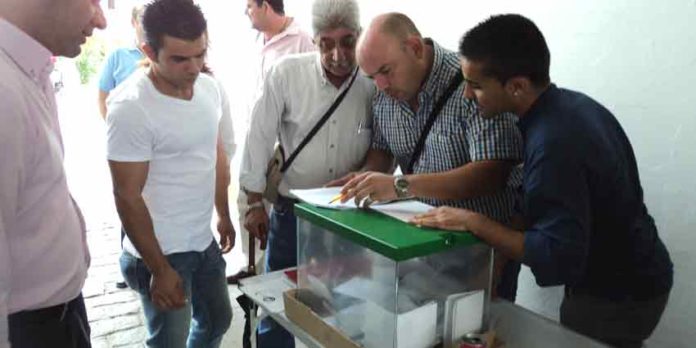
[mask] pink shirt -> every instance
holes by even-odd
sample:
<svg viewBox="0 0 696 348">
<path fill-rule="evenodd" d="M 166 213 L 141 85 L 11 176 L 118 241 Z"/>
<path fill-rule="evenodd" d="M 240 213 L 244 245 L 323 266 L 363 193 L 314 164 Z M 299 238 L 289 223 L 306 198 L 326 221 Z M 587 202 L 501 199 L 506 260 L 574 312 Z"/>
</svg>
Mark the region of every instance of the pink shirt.
<svg viewBox="0 0 696 348">
<path fill-rule="evenodd" d="M 313 43 L 311 36 L 302 30 L 297 22 L 293 19 L 286 29 L 280 33 L 274 36 L 267 42 L 263 43 L 263 34 L 258 35 L 262 45 L 260 54 L 261 58 L 261 82 L 265 79 L 266 74 L 276 61 L 286 55 L 296 53 L 301 53 L 313 51 L 316 49 Z"/>
<path fill-rule="evenodd" d="M 54 93 L 49 77 L 52 70 L 51 53 L 39 43 L 10 23 L 0 17 L 0 115 L 0 346 L 7 341 L 6 315 L 20 311 L 48 307 L 69 301 L 80 294 L 86 276 L 89 260 L 83 219 L 69 192 L 63 167 L 63 150 Z"/>
</svg>

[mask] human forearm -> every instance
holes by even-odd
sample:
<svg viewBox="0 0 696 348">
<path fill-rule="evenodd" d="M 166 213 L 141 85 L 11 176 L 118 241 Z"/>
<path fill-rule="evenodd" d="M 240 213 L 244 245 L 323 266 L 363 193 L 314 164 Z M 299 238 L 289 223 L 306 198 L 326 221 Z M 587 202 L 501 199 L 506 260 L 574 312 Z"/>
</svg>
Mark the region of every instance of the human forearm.
<svg viewBox="0 0 696 348">
<path fill-rule="evenodd" d="M 228 189 L 230 182 L 230 174 L 229 161 L 221 141 L 219 141 L 217 148 L 216 175 L 215 192 L 215 207 L 219 218 L 229 218 Z"/>
<path fill-rule="evenodd" d="M 524 255 L 524 234 L 520 231 L 514 230 L 487 217 L 481 214 L 470 212 L 466 224 L 470 232 L 487 243 L 510 259 L 521 261 Z"/>
<path fill-rule="evenodd" d="M 157 274 L 170 267 L 170 266 L 160 247 L 155 235 L 152 220 L 144 201 L 140 195 L 136 196 L 121 196 L 117 194 L 116 199 L 116 207 L 124 229 L 129 239 L 140 254 L 147 267 L 153 274 Z"/>
<path fill-rule="evenodd" d="M 409 192 L 417 197 L 447 200 L 454 200 L 469 199 L 496 193 L 504 188 L 515 163 L 511 161 L 482 161 L 473 162 L 446 172 L 409 175 L 405 176 L 409 183 Z"/>
</svg>

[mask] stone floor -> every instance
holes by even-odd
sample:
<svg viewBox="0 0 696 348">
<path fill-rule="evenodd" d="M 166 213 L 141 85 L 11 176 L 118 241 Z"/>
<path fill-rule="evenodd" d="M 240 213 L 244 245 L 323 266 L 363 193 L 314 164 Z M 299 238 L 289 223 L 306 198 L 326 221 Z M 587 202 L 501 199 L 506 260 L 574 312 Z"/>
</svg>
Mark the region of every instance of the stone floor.
<svg viewBox="0 0 696 348">
<path fill-rule="evenodd" d="M 92 261 L 87 281 L 83 290 L 92 332 L 92 343 L 94 348 L 127 347 L 142 347 L 146 333 L 140 303 L 136 293 L 129 289 L 124 290 L 116 288 L 115 283 L 121 279 L 118 263 L 119 247 L 119 230 L 114 226 L 105 225 L 101 228 L 88 231 L 88 242 L 92 255 Z M 231 302 L 233 306 L 233 319 L 232 326 L 224 338 L 222 347 L 241 347 L 241 338 L 244 322 L 244 314 L 234 299 L 240 294 L 235 286 L 230 286 L 230 292 Z"/>
</svg>

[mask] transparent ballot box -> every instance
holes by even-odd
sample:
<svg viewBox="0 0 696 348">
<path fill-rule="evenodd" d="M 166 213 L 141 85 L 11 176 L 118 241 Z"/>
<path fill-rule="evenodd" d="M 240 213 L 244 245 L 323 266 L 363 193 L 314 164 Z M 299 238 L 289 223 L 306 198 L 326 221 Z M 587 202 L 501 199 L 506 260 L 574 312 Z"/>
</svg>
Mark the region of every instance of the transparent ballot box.
<svg viewBox="0 0 696 348">
<path fill-rule="evenodd" d="M 441 344 L 445 347 L 451 347 L 455 341 L 466 334 L 486 329 L 489 305 L 493 256 L 491 248 L 468 233 L 459 233 L 416 227 L 374 211 L 366 210 L 331 210 L 298 203 L 294 208 L 298 219 L 298 235 L 297 300 L 308 307 L 326 323 L 360 347 L 377 348 L 426 348 Z"/>
</svg>

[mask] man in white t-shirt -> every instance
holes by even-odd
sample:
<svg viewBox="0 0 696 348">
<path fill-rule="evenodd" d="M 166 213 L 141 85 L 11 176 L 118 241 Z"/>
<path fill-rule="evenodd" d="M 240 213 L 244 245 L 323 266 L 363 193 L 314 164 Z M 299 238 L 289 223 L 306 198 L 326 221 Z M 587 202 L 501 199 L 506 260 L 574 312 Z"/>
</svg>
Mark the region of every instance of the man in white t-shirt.
<svg viewBox="0 0 696 348">
<path fill-rule="evenodd" d="M 218 82 L 208 75 L 201 74 L 208 45 L 206 21 L 199 7 L 188 1 L 157 0 L 146 6 L 142 21 L 146 34 L 143 51 L 151 62 L 149 70 L 136 72 L 113 93 L 108 102 L 108 157 L 113 180 L 116 205 L 127 236 L 120 262 L 123 275 L 129 286 L 140 294 L 148 329 L 147 346 L 158 347 L 218 347 L 230 324 L 232 315 L 225 279 L 225 262 L 221 255 L 232 250 L 235 234 L 228 208 L 229 161 L 234 145 L 227 97 Z M 210 225 L 213 206 L 217 209 L 221 249 L 213 238 Z"/>
</svg>

